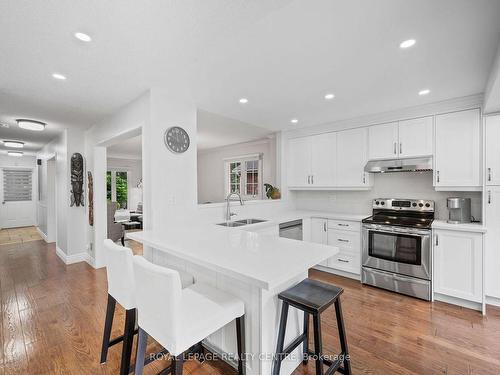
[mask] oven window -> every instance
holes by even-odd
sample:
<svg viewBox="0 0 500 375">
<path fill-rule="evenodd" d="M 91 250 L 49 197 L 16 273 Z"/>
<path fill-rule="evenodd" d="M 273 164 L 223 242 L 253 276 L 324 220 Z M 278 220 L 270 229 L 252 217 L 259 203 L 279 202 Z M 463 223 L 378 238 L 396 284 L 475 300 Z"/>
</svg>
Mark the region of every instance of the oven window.
<svg viewBox="0 0 500 375">
<path fill-rule="evenodd" d="M 421 265 L 421 244 L 422 238 L 418 236 L 413 236 L 396 233 L 389 233 L 373 231 L 369 231 L 369 247 L 368 251 L 370 256 L 386 260 L 415 265 Z"/>
</svg>

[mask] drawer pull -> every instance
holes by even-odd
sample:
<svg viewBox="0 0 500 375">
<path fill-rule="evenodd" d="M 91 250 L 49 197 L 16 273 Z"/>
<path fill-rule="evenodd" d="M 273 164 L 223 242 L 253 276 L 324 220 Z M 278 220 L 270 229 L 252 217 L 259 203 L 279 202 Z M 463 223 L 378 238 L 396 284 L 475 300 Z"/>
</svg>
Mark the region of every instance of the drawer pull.
<svg viewBox="0 0 500 375">
<path fill-rule="evenodd" d="M 337 225 L 340 226 L 347 227 L 350 225 L 348 224 L 338 223 Z"/>
<path fill-rule="evenodd" d="M 338 261 L 345 263 L 349 263 L 349 260 L 341 259 L 342 258 L 337 258 Z"/>
<path fill-rule="evenodd" d="M 341 242 L 347 242 L 345 243 L 351 242 L 349 240 L 338 238 L 337 240 Z"/>
</svg>

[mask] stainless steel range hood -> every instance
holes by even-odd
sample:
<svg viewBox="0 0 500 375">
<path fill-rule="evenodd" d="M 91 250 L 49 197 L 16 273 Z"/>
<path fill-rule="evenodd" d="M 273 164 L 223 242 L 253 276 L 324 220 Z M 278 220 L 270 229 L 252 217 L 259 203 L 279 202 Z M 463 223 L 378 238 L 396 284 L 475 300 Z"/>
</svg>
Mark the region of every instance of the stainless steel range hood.
<svg viewBox="0 0 500 375">
<path fill-rule="evenodd" d="M 423 158 L 396 159 L 369 161 L 364 168 L 364 172 L 377 173 L 405 172 L 428 171 L 432 171 L 432 157 L 425 157 Z"/>
</svg>

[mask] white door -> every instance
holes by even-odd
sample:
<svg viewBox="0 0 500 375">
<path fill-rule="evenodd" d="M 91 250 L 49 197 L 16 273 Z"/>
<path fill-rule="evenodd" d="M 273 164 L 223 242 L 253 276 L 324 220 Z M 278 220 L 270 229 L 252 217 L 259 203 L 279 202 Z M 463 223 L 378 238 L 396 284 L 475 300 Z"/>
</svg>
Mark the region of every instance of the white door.
<svg viewBox="0 0 500 375">
<path fill-rule="evenodd" d="M 367 161 L 367 142 L 368 130 L 364 128 L 348 130 L 337 132 L 337 186 L 342 187 L 367 187 L 370 185 L 369 174 L 363 171 Z"/>
<path fill-rule="evenodd" d="M 368 127 L 369 135 L 368 157 L 370 160 L 375 159 L 386 159 L 397 158 L 398 154 L 398 125 L 397 121 L 392 123 L 383 124 Z"/>
<path fill-rule="evenodd" d="M 421 118 L 399 121 L 399 141 L 398 152 L 400 158 L 404 158 L 426 156 L 432 156 L 433 152 L 433 116 Z"/>
<path fill-rule="evenodd" d="M 311 184 L 315 187 L 331 187 L 335 186 L 336 172 L 336 133 L 326 133 L 324 134 L 318 135 L 311 137 Z"/>
<path fill-rule="evenodd" d="M 479 109 L 436 115 L 435 130 L 435 163 L 434 174 L 435 186 L 440 187 L 474 187 L 476 188 L 481 186 L 480 171 L 480 114 Z"/>
<path fill-rule="evenodd" d="M 311 242 L 323 244 L 327 244 L 328 240 L 328 222 L 326 219 L 316 218 L 311 218 Z M 329 261 L 325 260 L 325 261 L 320 263 L 320 265 L 327 266 Z"/>
<path fill-rule="evenodd" d="M 434 230 L 434 274 L 433 278 L 434 286 L 434 291 L 441 294 L 464 299 L 469 301 L 482 302 L 482 234 L 448 230 Z"/>
<path fill-rule="evenodd" d="M 486 185 L 500 185 L 500 149 L 499 145 L 500 135 L 500 116 L 488 116 L 486 119 L 486 140 L 485 144 L 486 150 L 486 161 L 485 165 L 486 169 Z"/>
<path fill-rule="evenodd" d="M 487 186 L 486 190 L 485 223 L 488 229 L 487 233 L 485 235 L 485 294 L 493 297 L 500 298 L 500 186 Z"/>
<path fill-rule="evenodd" d="M 0 228 L 11 228 L 35 225 L 35 203 L 33 193 L 33 171 L 24 169 L 5 169 L 0 170 L 1 191 L 0 192 L 1 201 L 0 216 Z"/>
<path fill-rule="evenodd" d="M 289 187 L 309 187 L 311 179 L 310 177 L 311 173 L 311 137 L 304 137 L 300 138 L 290 139 L 288 143 L 288 183 Z"/>
</svg>

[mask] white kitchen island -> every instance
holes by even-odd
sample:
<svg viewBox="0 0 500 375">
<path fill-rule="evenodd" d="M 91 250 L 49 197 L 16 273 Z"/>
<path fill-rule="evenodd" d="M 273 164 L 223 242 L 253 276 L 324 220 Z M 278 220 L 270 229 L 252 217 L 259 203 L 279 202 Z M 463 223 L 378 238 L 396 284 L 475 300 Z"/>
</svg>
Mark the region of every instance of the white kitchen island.
<svg viewBox="0 0 500 375">
<path fill-rule="evenodd" d="M 195 282 L 206 283 L 237 296 L 245 302 L 247 375 L 271 375 L 272 357 L 276 348 L 276 342 L 281 304 L 276 297 L 280 292 L 294 285 L 308 276 L 308 269 L 336 254 L 339 250 L 335 247 L 281 238 L 270 235 L 251 232 L 237 228 L 228 228 L 210 224 L 193 224 L 166 229 L 162 232 L 148 231 L 131 233 L 126 236 L 147 246 L 144 256 L 154 263 L 189 272 L 195 276 Z M 230 323 L 204 341 L 204 345 L 216 353 L 236 353 L 236 340 L 235 323 Z M 303 313 L 291 308 L 288 317 L 285 345 L 302 332 Z M 300 345 L 287 360 L 283 361 L 281 374 L 290 375 L 302 360 Z M 161 288 L 158 288 L 158 297 L 161 298 Z"/>
</svg>

